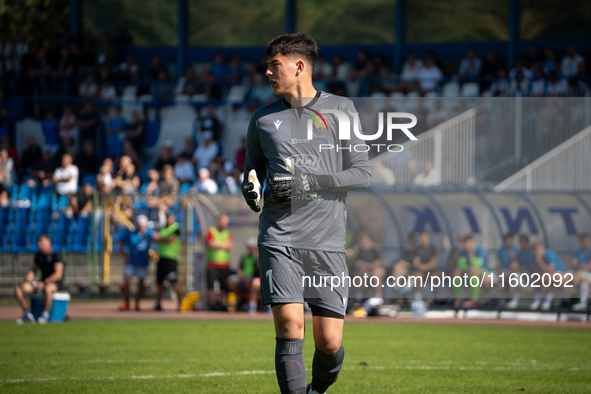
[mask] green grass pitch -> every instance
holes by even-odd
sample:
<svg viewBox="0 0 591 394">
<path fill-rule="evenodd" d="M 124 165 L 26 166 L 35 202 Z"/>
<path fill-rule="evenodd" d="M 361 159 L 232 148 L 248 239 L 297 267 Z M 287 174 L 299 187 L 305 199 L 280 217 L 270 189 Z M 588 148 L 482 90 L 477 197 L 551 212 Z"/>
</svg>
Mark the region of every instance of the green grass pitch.
<svg viewBox="0 0 591 394">
<path fill-rule="evenodd" d="M 7 393 L 278 393 L 274 367 L 274 335 L 272 322 L 214 321 L 104 321 L 74 321 L 61 325 L 17 325 L 11 322 L 0 322 L 0 392 Z M 405 325 L 347 323 L 345 329 L 346 359 L 338 381 L 329 391 L 335 393 L 503 393 L 521 391 L 540 393 L 578 393 L 591 391 L 591 330 L 434 325 Z M 307 325 L 305 355 L 307 366 L 311 367 L 313 345 L 311 325 Z"/>
</svg>

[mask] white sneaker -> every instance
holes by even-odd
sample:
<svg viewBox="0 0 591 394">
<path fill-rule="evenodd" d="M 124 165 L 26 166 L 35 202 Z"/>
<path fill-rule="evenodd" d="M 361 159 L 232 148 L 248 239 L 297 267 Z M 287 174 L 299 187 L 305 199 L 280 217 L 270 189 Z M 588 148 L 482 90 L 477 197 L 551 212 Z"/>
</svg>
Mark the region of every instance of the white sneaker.
<svg viewBox="0 0 591 394">
<path fill-rule="evenodd" d="M 578 303 L 573 305 L 572 308 L 573 311 L 586 311 L 588 308 L 588 303 L 586 302 L 580 302 Z"/>
<path fill-rule="evenodd" d="M 514 299 L 512 300 L 506 304 L 506 308 L 509 309 L 513 310 L 517 308 L 519 303 L 520 302 L 516 299 Z"/>
<path fill-rule="evenodd" d="M 537 300 L 533 302 L 532 303 L 530 306 L 530 310 L 535 310 L 539 309 L 541 302 Z"/>
<path fill-rule="evenodd" d="M 30 312 L 24 312 L 22 317 L 16 320 L 17 325 L 18 324 L 29 323 L 35 324 L 36 322 L 34 317 L 32 313 Z"/>
<path fill-rule="evenodd" d="M 47 312 L 43 312 L 42 316 L 40 316 L 37 320 L 38 323 L 41 324 L 46 324 L 49 320 L 49 314 Z"/>
<path fill-rule="evenodd" d="M 552 305 L 552 301 L 550 300 L 545 300 L 541 307 L 542 310 L 545 311 L 549 311 L 551 309 Z"/>
</svg>

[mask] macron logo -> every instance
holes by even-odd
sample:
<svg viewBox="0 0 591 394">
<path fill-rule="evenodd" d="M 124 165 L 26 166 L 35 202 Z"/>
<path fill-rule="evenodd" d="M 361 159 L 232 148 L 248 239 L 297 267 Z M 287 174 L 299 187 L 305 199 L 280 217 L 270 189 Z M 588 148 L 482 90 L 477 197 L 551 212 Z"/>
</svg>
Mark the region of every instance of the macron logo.
<svg viewBox="0 0 591 394">
<path fill-rule="evenodd" d="M 277 130 L 278 130 L 282 122 L 282 120 L 277 120 L 275 121 L 274 122 L 275 126 Z"/>
</svg>

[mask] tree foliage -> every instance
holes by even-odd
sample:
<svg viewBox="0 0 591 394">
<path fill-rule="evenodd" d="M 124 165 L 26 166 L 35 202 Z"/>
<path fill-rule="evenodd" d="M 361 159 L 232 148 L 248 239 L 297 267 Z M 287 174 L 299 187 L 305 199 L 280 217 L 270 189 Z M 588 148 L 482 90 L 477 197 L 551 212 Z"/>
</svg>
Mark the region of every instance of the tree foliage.
<svg viewBox="0 0 591 394">
<path fill-rule="evenodd" d="M 45 37 L 52 35 L 55 31 L 58 25 L 69 26 L 69 17 L 70 5 L 69 0 L 0 0 L 0 33 L 8 36 L 14 38 L 23 34 L 33 40 L 40 40 Z"/>
</svg>

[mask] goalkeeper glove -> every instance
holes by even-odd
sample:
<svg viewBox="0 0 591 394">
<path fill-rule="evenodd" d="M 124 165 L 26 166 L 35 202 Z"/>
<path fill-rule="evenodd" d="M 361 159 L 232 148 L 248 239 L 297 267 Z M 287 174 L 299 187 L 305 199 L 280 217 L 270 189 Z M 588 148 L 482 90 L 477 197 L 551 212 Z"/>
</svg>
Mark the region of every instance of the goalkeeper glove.
<svg viewBox="0 0 591 394">
<path fill-rule="evenodd" d="M 253 168 L 249 173 L 247 177 L 245 177 L 245 181 L 242 188 L 243 195 L 249 207 L 255 212 L 260 212 L 262 207 L 258 206 L 262 196 L 262 189 L 259 181 L 256 174 L 256 172 Z"/>
<path fill-rule="evenodd" d="M 328 192 L 335 187 L 334 178 L 330 175 L 316 175 L 304 172 L 295 167 L 292 174 L 282 173 L 274 174 L 271 178 L 271 182 L 269 186 L 270 190 L 275 201 L 279 203 L 285 203 L 297 198 L 307 193 L 322 192 Z"/>
</svg>

